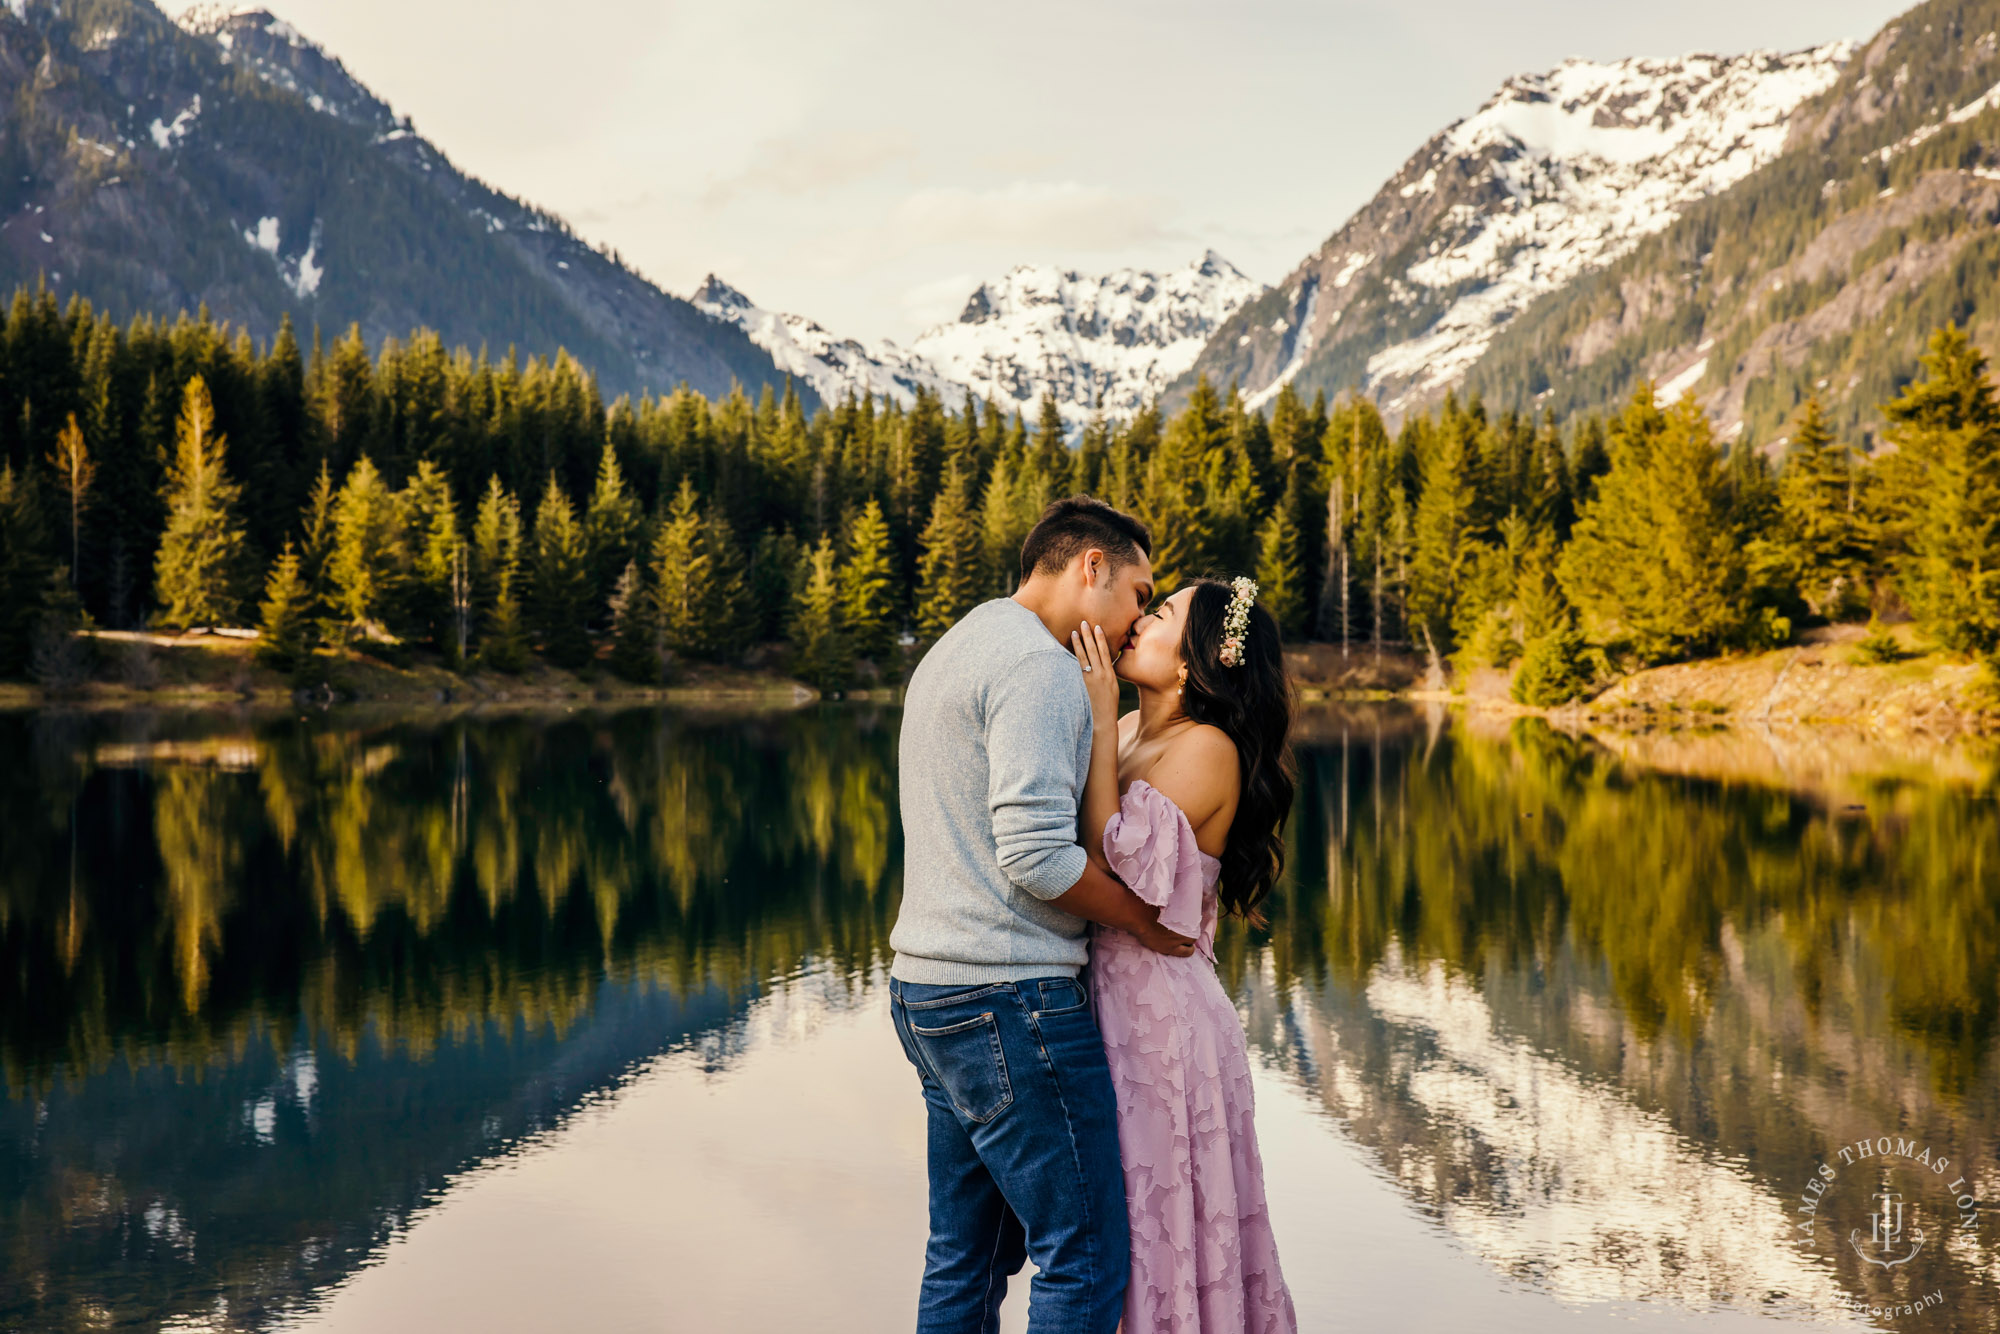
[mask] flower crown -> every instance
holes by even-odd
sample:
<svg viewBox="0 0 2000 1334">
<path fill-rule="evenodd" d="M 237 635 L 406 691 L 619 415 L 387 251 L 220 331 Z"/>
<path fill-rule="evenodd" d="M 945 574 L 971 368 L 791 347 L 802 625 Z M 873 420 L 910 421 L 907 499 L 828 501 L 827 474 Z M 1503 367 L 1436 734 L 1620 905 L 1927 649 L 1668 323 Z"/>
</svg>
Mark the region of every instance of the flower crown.
<svg viewBox="0 0 2000 1334">
<path fill-rule="evenodd" d="M 1233 667 L 1241 665 L 1250 610 L 1258 591 L 1258 584 L 1248 577 L 1238 576 L 1232 583 L 1234 593 L 1226 611 L 1223 642 L 1219 657 L 1224 666 Z"/>
</svg>

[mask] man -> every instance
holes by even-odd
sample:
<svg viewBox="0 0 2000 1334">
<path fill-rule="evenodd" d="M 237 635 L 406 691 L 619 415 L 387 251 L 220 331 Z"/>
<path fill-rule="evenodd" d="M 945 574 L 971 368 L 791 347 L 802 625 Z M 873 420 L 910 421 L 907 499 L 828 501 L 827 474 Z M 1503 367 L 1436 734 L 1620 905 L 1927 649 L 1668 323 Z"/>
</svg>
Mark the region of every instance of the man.
<svg viewBox="0 0 2000 1334">
<path fill-rule="evenodd" d="M 929 650 L 908 685 L 900 741 L 899 779 L 906 862 L 890 987 L 894 1024 L 927 1098 L 931 1232 L 920 1299 L 918 1334 L 994 1334 L 1008 1278 L 1031 1256 L 1038 1267 L 1029 1305 L 1032 1334 L 1111 1334 L 1119 1319 L 1130 1261 L 1113 1089 L 1083 978 L 1089 922 L 1127 929 L 1161 953 L 1187 954 L 1194 942 L 1158 926 L 1158 913 L 1089 861 L 1077 838 L 1078 810 L 1091 750 L 1091 711 L 1067 636 L 1083 622 L 1102 626 L 1108 643 L 1122 645 L 1152 597 L 1149 533 L 1139 521 L 1085 496 L 1050 505 L 1023 544 L 1017 593 L 974 608 Z"/>
</svg>

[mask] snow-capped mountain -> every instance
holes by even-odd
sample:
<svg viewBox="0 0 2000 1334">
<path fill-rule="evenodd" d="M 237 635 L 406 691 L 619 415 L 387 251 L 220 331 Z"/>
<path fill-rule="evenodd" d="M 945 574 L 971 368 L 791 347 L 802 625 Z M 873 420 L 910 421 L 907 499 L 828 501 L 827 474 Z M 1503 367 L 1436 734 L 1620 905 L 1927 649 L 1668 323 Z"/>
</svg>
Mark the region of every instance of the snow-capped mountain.
<svg viewBox="0 0 2000 1334">
<path fill-rule="evenodd" d="M 1350 220 L 1271 293 L 1237 313 L 1204 351 L 1195 368 L 1219 381 L 1237 380 L 1261 402 L 1287 382 L 1334 392 L 1358 384 L 1394 411 L 1456 384 L 1503 326 L 1541 296 L 1609 263 L 1673 222 L 1689 204 L 1735 184 L 1781 153 L 1794 109 L 1832 86 L 1855 47 L 1843 42 L 1800 52 L 1593 62 L 1572 60 L 1546 73 L 1511 79 L 1475 113 L 1434 137 Z"/>
<path fill-rule="evenodd" d="M 692 299 L 698 309 L 742 329 L 785 370 L 806 380 L 829 402 L 859 391 L 909 404 L 920 385 L 954 402 L 966 392 L 1031 416 L 1045 392 L 1052 393 L 1072 434 L 1099 412 L 1111 419 L 1128 418 L 1188 370 L 1219 324 L 1265 289 L 1211 250 L 1187 266 L 1164 274 L 1125 268 L 1099 277 L 1046 266 L 1023 265 L 973 291 L 957 321 L 926 330 L 906 350 L 889 341 L 871 344 L 840 338 L 807 318 L 764 310 L 712 275 Z"/>
<path fill-rule="evenodd" d="M 886 340 L 871 345 L 839 337 L 810 319 L 761 308 L 738 290 L 711 273 L 689 300 L 710 318 L 738 327 L 770 355 L 780 370 L 809 384 L 826 403 L 838 402 L 852 394 L 889 399 L 908 407 L 919 388 L 956 399 L 963 390 L 937 373 L 930 365 Z"/>
<path fill-rule="evenodd" d="M 207 307 L 218 318 L 267 340 L 289 315 L 305 337 L 315 325 L 332 336 L 357 323 L 371 344 L 427 326 L 451 344 L 549 357 L 562 347 L 599 375 L 606 397 L 687 383 L 710 394 L 782 381 L 770 359 L 737 330 L 721 327 L 577 236 L 560 218 L 510 197 L 465 174 L 325 51 L 266 10 L 206 5 L 172 20 L 151 0 L 7 0 L 0 4 L 0 85 L 25 92 L 0 111 L 0 139 L 11 156 L 0 190 L 0 221 L 30 213 L 36 225 L 0 227 L 0 287 L 46 281 L 60 298 L 79 293 L 117 318 Z"/>
<path fill-rule="evenodd" d="M 1039 266 L 1022 266 L 973 292 L 957 322 L 933 327 L 913 342 L 912 350 L 949 379 L 1005 406 L 1030 407 L 1051 390 L 1068 424 L 1075 430 L 1099 410 L 1112 419 L 1128 418 L 1190 368 L 1216 328 L 1265 288 L 1212 250 L 1186 267 L 1166 273 L 1124 269 L 1096 277 Z"/>
</svg>

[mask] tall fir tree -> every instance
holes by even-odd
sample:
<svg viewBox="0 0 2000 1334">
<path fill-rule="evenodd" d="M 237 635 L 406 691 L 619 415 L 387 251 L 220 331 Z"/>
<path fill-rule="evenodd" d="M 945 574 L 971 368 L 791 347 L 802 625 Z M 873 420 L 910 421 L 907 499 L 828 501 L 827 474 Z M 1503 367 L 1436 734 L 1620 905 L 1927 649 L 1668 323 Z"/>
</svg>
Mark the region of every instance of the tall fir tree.
<svg viewBox="0 0 2000 1334">
<path fill-rule="evenodd" d="M 56 448 L 49 458 L 59 489 L 67 503 L 70 534 L 70 570 L 73 588 L 76 584 L 81 566 L 81 522 L 83 510 L 89 502 L 97 467 L 75 414 L 71 413 L 58 437 Z"/>
<path fill-rule="evenodd" d="M 894 556 L 888 523 L 879 504 L 871 499 L 851 524 L 846 539 L 847 556 L 840 575 L 840 614 L 855 655 L 875 664 L 880 670 L 891 671 L 897 628 L 895 617 Z"/>
<path fill-rule="evenodd" d="M 955 463 L 948 468 L 921 538 L 916 618 L 918 639 L 927 644 L 935 641 L 985 596 L 986 580 L 982 570 L 982 546 L 968 497 L 969 480 Z"/>
<path fill-rule="evenodd" d="M 7 461 L 0 458 L 0 677 L 21 677 L 29 667 L 34 629 L 41 615 L 50 566 L 43 546 L 45 538 L 41 513 L 29 481 Z"/>
<path fill-rule="evenodd" d="M 162 616 L 165 624 L 178 627 L 223 625 L 234 619 L 240 607 L 245 537 L 237 511 L 239 490 L 225 472 L 225 441 L 215 430 L 214 406 L 204 379 L 195 375 L 188 381 L 176 433 L 176 448 L 167 473 L 165 503 L 167 522 L 155 563 L 155 588 L 164 605 Z"/>
<path fill-rule="evenodd" d="M 625 680 L 639 684 L 657 684 L 662 677 L 662 655 L 654 595 L 646 586 L 640 564 L 629 559 L 614 588 L 610 603 L 613 644 L 609 665 L 612 671 Z"/>
<path fill-rule="evenodd" d="M 793 675 L 822 691 L 836 691 L 845 687 L 852 675 L 852 648 L 840 620 L 840 591 L 836 552 L 831 538 L 822 538 L 806 559 L 807 573 L 796 601 L 791 640 L 793 647 Z"/>
<path fill-rule="evenodd" d="M 1935 333 L 1922 360 L 1924 375 L 1883 408 L 1894 453 L 1883 464 L 1886 499 L 1900 548 L 1896 561 L 1897 584 L 1925 634 L 1955 652 L 1988 655 L 2000 650 L 2000 413 L 1984 357 L 1954 324 Z"/>
<path fill-rule="evenodd" d="M 703 540 L 700 502 L 691 481 L 684 477 L 668 511 L 657 531 L 651 555 L 653 585 L 661 637 L 667 649 L 679 655 L 705 657 L 710 651 L 710 634 L 706 621 L 714 600 L 714 569 L 709 547 Z"/>
<path fill-rule="evenodd" d="M 1622 633 L 1642 660 L 1655 661 L 1723 645 L 1739 632 L 1749 611 L 1743 597 L 1746 570 L 1737 532 L 1730 521 L 1730 494 L 1706 417 L 1687 399 L 1663 413 L 1653 404 L 1651 384 L 1641 384 L 1610 441 L 1611 470 L 1599 479 L 1595 497 L 1585 504 L 1561 564 L 1563 590 L 1576 605 L 1608 628 Z"/>
<path fill-rule="evenodd" d="M 1434 433 L 1422 465 L 1422 487 L 1416 508 L 1408 601 L 1411 620 L 1428 635 L 1427 641 L 1440 653 L 1450 653 L 1455 646 L 1455 628 L 1461 624 L 1461 599 L 1478 555 L 1475 545 L 1477 517 L 1473 422 L 1447 398 L 1445 419 Z"/>
<path fill-rule="evenodd" d="M 717 506 L 703 517 L 699 538 L 707 560 L 708 584 L 703 622 L 705 654 L 718 661 L 731 662 L 739 660 L 750 644 L 755 632 L 747 569 L 733 527 Z"/>
<path fill-rule="evenodd" d="M 368 455 L 362 455 L 347 475 L 333 506 L 334 544 L 327 566 L 336 618 L 344 636 L 370 638 L 389 633 L 390 623 L 397 619 L 405 561 L 403 521 L 399 501 Z"/>
<path fill-rule="evenodd" d="M 1836 444 L 1817 396 L 1808 398 L 1790 432 L 1791 443 L 1778 482 L 1779 523 L 1777 536 L 1786 572 L 1815 614 L 1831 617 L 1866 605 L 1866 574 L 1872 559 L 1855 463 L 1849 450 Z"/>
<path fill-rule="evenodd" d="M 403 628 L 410 636 L 431 641 L 455 664 L 457 637 L 454 622 L 457 585 L 465 568 L 465 550 L 449 479 L 430 459 L 421 460 L 400 499 L 405 518 L 405 548 L 410 554 L 410 567 L 405 582 L 401 610 Z"/>
<path fill-rule="evenodd" d="M 570 500 L 563 491 L 555 475 L 551 474 L 535 516 L 531 573 L 530 628 L 539 641 L 544 655 L 554 665 L 574 669 L 587 665 L 593 654 L 587 628 L 590 606 L 590 577 L 586 537 Z"/>
<path fill-rule="evenodd" d="M 594 607 L 606 605 L 625 568 L 636 554 L 642 516 L 638 502 L 626 484 L 615 447 L 607 441 L 601 453 L 596 479 L 584 519 L 593 587 Z"/>
<path fill-rule="evenodd" d="M 502 484 L 497 474 L 491 476 L 477 508 L 468 555 L 471 611 L 479 637 L 490 633 L 490 624 L 503 584 L 512 585 L 519 571 L 522 554 L 522 521 L 518 501 Z"/>
<path fill-rule="evenodd" d="M 256 655 L 260 661 L 281 670 L 291 670 L 299 665 L 311 648 L 313 598 L 302 572 L 300 559 L 289 540 L 268 573 L 261 605 L 260 634 Z"/>
<path fill-rule="evenodd" d="M 1260 553 L 1256 568 L 1260 602 L 1278 622 L 1280 630 L 1288 641 L 1301 638 L 1307 611 L 1307 603 L 1299 557 L 1299 535 L 1286 508 L 1281 505 L 1276 507 L 1259 531 Z"/>
</svg>

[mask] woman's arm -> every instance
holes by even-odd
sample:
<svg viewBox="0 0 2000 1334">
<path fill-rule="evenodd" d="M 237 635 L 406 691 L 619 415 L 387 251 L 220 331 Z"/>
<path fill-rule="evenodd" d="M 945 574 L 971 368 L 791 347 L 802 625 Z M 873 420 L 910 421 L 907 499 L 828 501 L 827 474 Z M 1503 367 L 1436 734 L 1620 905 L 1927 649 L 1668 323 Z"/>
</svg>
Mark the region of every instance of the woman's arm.
<svg viewBox="0 0 2000 1334">
<path fill-rule="evenodd" d="M 1093 724 L 1091 754 L 1079 819 L 1081 843 L 1092 863 L 1109 872 L 1109 865 L 1103 852 L 1104 830 L 1120 806 L 1118 763 L 1118 680 L 1114 673 L 1111 653 L 1100 628 L 1087 622 L 1072 634 L 1072 646 L 1083 666 L 1086 691 L 1091 705 Z"/>
</svg>

